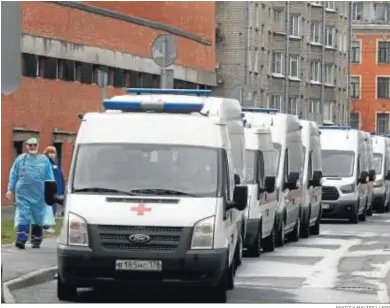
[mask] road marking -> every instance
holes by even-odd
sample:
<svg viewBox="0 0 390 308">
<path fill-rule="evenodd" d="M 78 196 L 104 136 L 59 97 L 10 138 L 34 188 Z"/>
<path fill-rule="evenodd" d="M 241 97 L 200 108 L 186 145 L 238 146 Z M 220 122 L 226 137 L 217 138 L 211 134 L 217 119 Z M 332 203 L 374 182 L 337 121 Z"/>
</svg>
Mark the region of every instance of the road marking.
<svg viewBox="0 0 390 308">
<path fill-rule="evenodd" d="M 277 250 L 271 254 L 269 254 L 273 256 L 294 257 L 323 257 L 327 254 L 332 252 L 336 252 L 338 250 L 332 249 L 319 248 L 307 247 L 301 247 L 300 249 L 297 247 L 291 246 L 287 246 L 280 249 L 282 250 Z"/>
<path fill-rule="evenodd" d="M 356 257 L 367 256 L 386 255 L 390 255 L 390 250 L 387 251 L 383 249 L 376 249 L 378 250 L 373 250 L 355 251 L 346 253 L 345 257 Z"/>
</svg>

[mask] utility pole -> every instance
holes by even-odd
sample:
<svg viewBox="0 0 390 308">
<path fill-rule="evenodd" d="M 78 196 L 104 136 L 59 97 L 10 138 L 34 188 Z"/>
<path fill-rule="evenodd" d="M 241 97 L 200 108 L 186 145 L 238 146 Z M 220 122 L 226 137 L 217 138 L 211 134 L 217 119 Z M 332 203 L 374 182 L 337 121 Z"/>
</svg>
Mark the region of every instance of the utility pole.
<svg viewBox="0 0 390 308">
<path fill-rule="evenodd" d="M 325 12 L 325 4 L 323 4 L 322 11 L 322 19 L 321 17 L 322 23 L 322 27 L 321 31 L 322 41 L 320 66 L 321 70 L 321 90 L 320 95 L 321 113 L 321 117 L 322 123 L 324 123 L 325 109 L 324 95 L 325 89 L 325 66 L 324 62 L 325 56 L 326 34 L 325 17 L 326 19 Z"/>
<path fill-rule="evenodd" d="M 284 112 L 287 112 L 289 104 L 289 84 L 290 62 L 290 57 L 289 53 L 290 45 L 290 3 L 291 2 L 287 1 L 285 3 L 286 7 L 285 14 L 285 30 L 286 34 L 285 49 L 285 66 L 284 70 L 285 76 L 285 81 L 284 96 L 285 104 L 284 108 L 285 108 Z"/>
</svg>

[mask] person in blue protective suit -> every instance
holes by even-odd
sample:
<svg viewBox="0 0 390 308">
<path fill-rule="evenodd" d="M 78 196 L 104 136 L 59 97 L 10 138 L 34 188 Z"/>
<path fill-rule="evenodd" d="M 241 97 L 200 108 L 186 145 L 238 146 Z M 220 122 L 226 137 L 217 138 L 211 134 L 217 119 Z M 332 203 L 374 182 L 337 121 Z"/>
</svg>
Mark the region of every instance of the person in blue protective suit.
<svg viewBox="0 0 390 308">
<path fill-rule="evenodd" d="M 44 182 L 47 180 L 54 180 L 54 177 L 50 161 L 45 155 L 38 153 L 38 140 L 35 138 L 31 138 L 26 141 L 27 153 L 23 153 L 17 157 L 10 171 L 8 186 L 8 190 L 5 197 L 9 200 L 15 199 L 16 203 L 15 222 L 15 227 L 17 230 L 16 247 L 24 250 L 30 231 L 30 223 L 31 225 L 31 240 L 32 248 L 39 248 L 42 242 L 42 226 L 46 208 L 44 197 Z"/>
</svg>

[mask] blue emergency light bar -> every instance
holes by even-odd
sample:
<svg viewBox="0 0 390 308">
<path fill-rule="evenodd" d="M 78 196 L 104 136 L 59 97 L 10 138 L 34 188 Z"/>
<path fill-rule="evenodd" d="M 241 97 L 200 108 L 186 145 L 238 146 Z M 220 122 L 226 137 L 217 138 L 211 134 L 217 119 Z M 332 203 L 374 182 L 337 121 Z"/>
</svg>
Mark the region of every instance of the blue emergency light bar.
<svg viewBox="0 0 390 308">
<path fill-rule="evenodd" d="M 345 126 L 329 125 L 323 125 L 318 127 L 320 128 L 319 129 L 337 130 L 349 130 L 353 129 L 353 128 L 349 126 Z"/>
<path fill-rule="evenodd" d="M 264 113 L 279 113 L 279 110 L 275 108 L 263 108 L 249 107 L 246 107 L 242 108 L 242 111 L 245 112 Z"/>
<path fill-rule="evenodd" d="M 164 113 L 187 113 L 200 112 L 203 107 L 203 103 L 191 102 L 165 102 L 161 101 L 155 102 L 149 103 L 151 102 L 131 101 L 116 101 L 108 99 L 103 101 L 103 105 L 106 110 L 117 110 L 125 112 L 141 112 L 152 111 Z"/>
<path fill-rule="evenodd" d="M 126 90 L 128 91 L 126 92 L 140 95 L 138 94 L 166 94 L 183 95 L 187 95 L 206 96 L 210 96 L 212 91 L 210 90 L 185 89 L 166 89 L 146 88 L 130 88 Z"/>
</svg>

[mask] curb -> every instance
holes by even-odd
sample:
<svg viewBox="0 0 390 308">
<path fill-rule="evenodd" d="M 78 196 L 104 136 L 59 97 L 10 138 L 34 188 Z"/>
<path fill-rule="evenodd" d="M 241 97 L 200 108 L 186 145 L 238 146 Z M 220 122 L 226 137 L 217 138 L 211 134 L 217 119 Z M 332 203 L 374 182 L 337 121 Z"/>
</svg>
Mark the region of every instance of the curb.
<svg viewBox="0 0 390 308">
<path fill-rule="evenodd" d="M 16 303 L 16 302 L 11 292 L 20 289 L 29 287 L 38 284 L 44 283 L 50 281 L 52 281 L 54 276 L 57 272 L 58 268 L 57 266 L 52 266 L 52 267 L 40 269 L 21 276 L 17 278 L 8 281 L 3 284 L 5 303 Z"/>
</svg>

